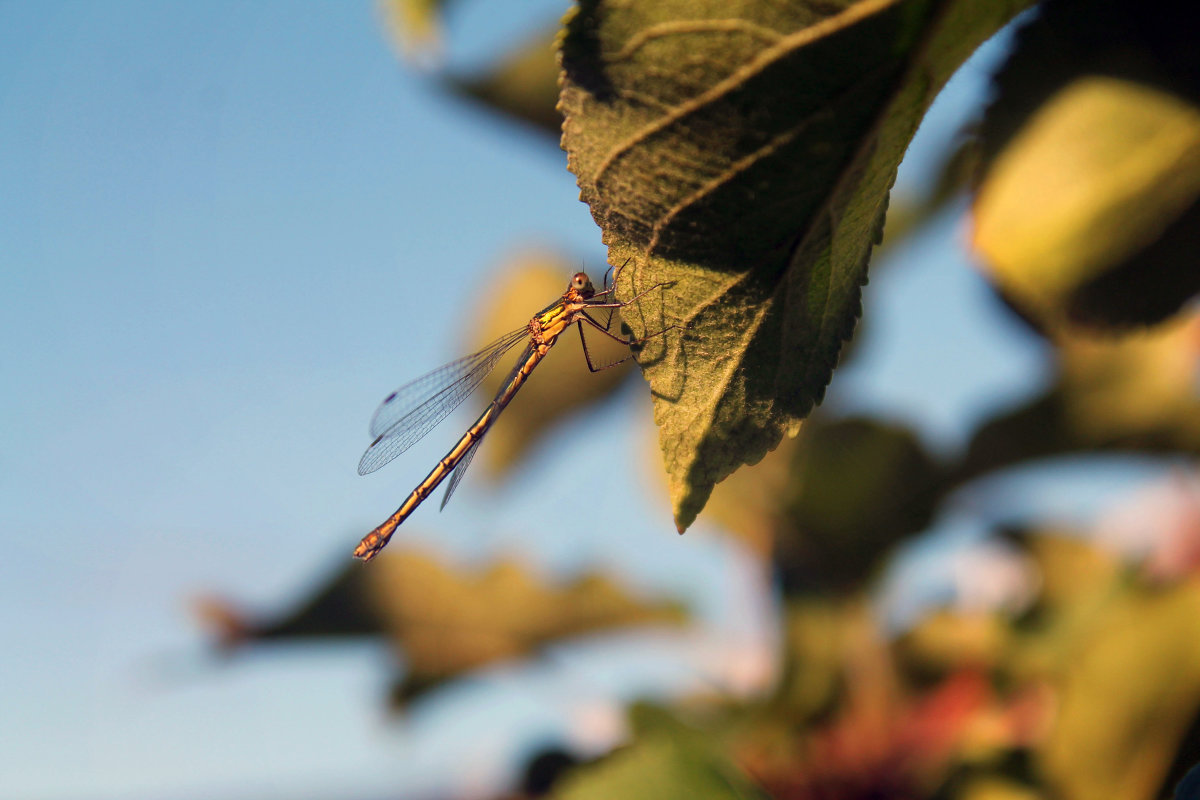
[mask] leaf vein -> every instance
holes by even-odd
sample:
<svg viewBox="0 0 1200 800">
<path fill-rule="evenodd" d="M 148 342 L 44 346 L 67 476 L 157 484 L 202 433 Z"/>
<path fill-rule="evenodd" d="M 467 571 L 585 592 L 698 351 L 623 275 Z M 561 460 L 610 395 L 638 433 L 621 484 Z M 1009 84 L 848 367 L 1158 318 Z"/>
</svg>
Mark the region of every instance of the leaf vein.
<svg viewBox="0 0 1200 800">
<path fill-rule="evenodd" d="M 653 40 L 670 36 L 714 32 L 744 32 L 771 43 L 777 42 L 783 37 L 775 31 L 742 19 L 726 19 L 674 21 L 651 26 L 638 32 L 627 41 L 620 51 L 606 58 L 609 63 L 630 59 L 640 49 Z"/>
<path fill-rule="evenodd" d="M 735 90 L 750 78 L 793 51 L 815 41 L 897 2 L 897 0 L 864 0 L 841 13 L 782 38 L 773 46 L 765 50 L 756 58 L 739 68 L 704 92 L 684 102 L 660 119 L 650 123 L 613 149 L 599 164 L 592 175 L 592 185 L 598 189 L 608 168 L 626 153 L 689 114 Z"/>
</svg>

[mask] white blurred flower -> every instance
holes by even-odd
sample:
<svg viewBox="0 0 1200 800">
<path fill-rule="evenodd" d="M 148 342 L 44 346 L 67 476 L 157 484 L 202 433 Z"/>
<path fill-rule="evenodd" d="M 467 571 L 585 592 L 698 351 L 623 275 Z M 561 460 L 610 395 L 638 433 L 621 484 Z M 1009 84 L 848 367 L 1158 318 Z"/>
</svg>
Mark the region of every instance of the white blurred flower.
<svg viewBox="0 0 1200 800">
<path fill-rule="evenodd" d="M 1179 470 L 1170 475 L 1166 480 L 1155 482 L 1123 498 L 1101 517 L 1094 532 L 1094 541 L 1099 545 L 1127 559 L 1140 563 L 1144 574 L 1153 580 L 1168 581 L 1178 579 L 1200 568 L 1200 474 L 1190 470 Z"/>
</svg>

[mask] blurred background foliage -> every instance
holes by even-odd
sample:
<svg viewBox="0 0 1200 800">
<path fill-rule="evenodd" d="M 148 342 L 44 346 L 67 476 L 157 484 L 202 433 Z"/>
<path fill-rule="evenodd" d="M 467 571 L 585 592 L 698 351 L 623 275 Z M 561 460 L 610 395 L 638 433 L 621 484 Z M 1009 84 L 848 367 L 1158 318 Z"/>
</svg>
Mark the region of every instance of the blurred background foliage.
<svg viewBox="0 0 1200 800">
<path fill-rule="evenodd" d="M 530 758 L 521 788 L 496 787 L 496 798 L 551 794 L 565 798 L 924 798 L 980 800 L 1146 800 L 1168 797 L 1200 752 L 1200 321 L 1193 296 L 1200 287 L 1195 217 L 1200 186 L 1200 53 L 1195 22 L 1126 2 L 1048 2 L 1026 17 L 983 123 L 964 133 L 927 197 L 893 197 L 884 249 L 919 231 L 952 200 L 970 194 L 971 247 L 998 295 L 1043 339 L 1049 372 L 1042 394 L 981 421 L 961 453 L 936 452 L 901 423 L 820 407 L 792 440 L 717 486 L 705 518 L 741 540 L 777 578 L 779 619 L 776 681 L 750 700 L 714 690 L 664 706 L 633 705 L 626 743 L 598 761 L 553 751 Z M 621 627 L 689 624 L 689 611 L 672 597 L 646 598 L 602 572 L 557 582 L 509 559 L 481 567 L 446 563 L 397 542 L 371 567 L 347 566 L 295 609 L 261 619 L 224 600 L 206 599 L 200 607 L 227 652 L 305 637 L 382 637 L 404 663 L 394 696 L 401 704 L 495 661 L 534 657 L 555 641 Z M 1158 459 L 1175 467 L 1169 481 L 1136 492 L 1088 529 L 1041 517 L 998 522 L 942 563 L 942 583 L 924 613 L 897 621 L 888 604 L 915 587 L 889 580 L 889 566 L 957 505 L 995 487 L 995 478 L 1070 455 L 1079 466 L 1115 456 Z M 388 0 L 383 15 L 400 51 L 429 67 L 432 81 L 529 126 L 534 136 L 558 130 L 556 65 L 549 35 L 517 46 L 490 70 L 464 77 L 436 66 L 443 4 L 424 0 Z M 538 438 L 636 379 L 627 365 L 591 376 L 577 351 L 549 358 L 489 438 L 484 472 L 496 479 L 520 469 Z M 579 260 L 541 249 L 505 258 L 466 350 L 516 326 L 557 294 Z M 643 470 L 649 482 L 663 480 L 649 428 L 643 464 L 611 467 Z M 622 355 L 588 340 L 603 362 Z M 561 349 L 579 350 L 573 333 Z"/>
</svg>

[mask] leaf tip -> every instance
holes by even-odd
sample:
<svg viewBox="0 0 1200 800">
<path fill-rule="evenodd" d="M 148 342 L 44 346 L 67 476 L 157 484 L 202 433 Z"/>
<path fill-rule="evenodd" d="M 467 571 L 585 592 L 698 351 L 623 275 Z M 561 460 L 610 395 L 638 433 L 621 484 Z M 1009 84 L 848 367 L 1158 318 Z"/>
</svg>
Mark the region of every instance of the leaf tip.
<svg viewBox="0 0 1200 800">
<path fill-rule="evenodd" d="M 697 517 L 699 509 L 684 507 L 678 507 L 675 512 L 673 518 L 676 530 L 680 535 L 684 534 Z M 703 507 L 703 502 L 700 506 Z"/>
</svg>

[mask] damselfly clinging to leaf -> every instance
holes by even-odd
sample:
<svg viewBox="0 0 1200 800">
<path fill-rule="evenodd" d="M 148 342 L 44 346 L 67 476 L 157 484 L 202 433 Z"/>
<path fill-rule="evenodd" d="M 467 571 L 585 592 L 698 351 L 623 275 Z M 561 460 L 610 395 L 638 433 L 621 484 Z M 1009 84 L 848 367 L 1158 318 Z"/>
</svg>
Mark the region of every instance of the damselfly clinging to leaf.
<svg viewBox="0 0 1200 800">
<path fill-rule="evenodd" d="M 364 537 L 353 554 L 367 562 L 385 546 L 398 526 L 453 472 L 441 505 L 443 509 L 460 483 L 485 434 L 558 339 L 571 325 L 578 325 L 587 365 L 593 372 L 611 365 L 593 366 L 583 335 L 584 323 L 623 343 L 633 345 L 643 340 L 626 340 L 610 332 L 612 310 L 628 305 L 661 285 L 656 285 L 621 303 L 614 296 L 618 267 L 611 286 L 596 292 L 586 272 L 575 273 L 563 296 L 532 318 L 525 327 L 509 332 L 477 352 L 436 369 L 391 393 L 376 411 L 369 427 L 374 439 L 361 458 L 357 472 L 364 475 L 381 468 L 421 439 L 472 393 L 508 351 L 524 342 L 526 346 L 505 383 L 475 422 L 388 519 Z M 588 311 L 607 308 L 610 313 L 604 325 Z"/>
</svg>

